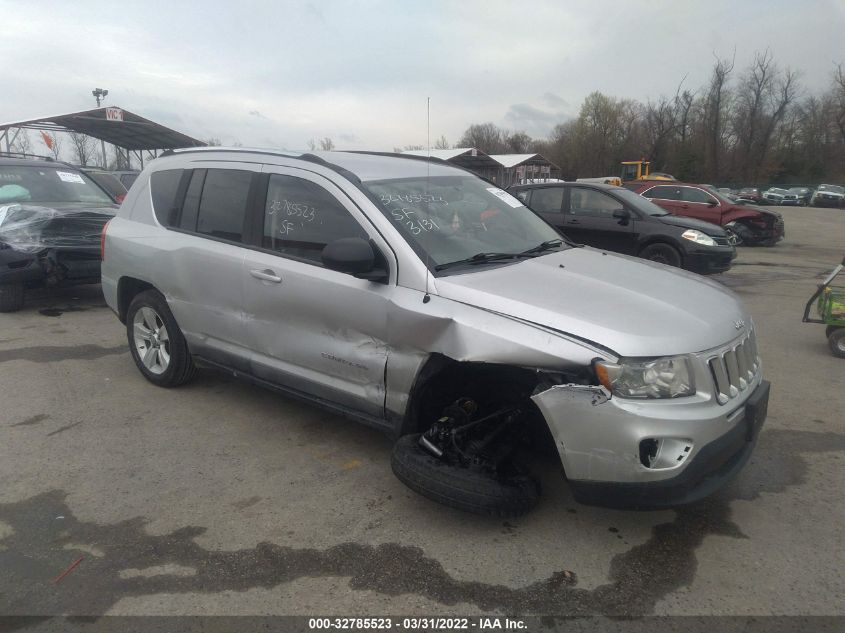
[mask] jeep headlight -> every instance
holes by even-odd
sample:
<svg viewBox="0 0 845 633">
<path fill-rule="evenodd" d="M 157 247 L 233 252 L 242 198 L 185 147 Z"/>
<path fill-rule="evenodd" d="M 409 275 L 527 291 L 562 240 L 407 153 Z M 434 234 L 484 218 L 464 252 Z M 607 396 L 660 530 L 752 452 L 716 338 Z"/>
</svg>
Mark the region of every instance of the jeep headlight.
<svg viewBox="0 0 845 633">
<path fill-rule="evenodd" d="M 714 239 L 708 235 L 700 231 L 694 229 L 690 229 L 685 231 L 681 236 L 685 239 L 691 241 L 697 244 L 708 246 L 716 246 L 716 243 Z"/>
<path fill-rule="evenodd" d="M 648 360 L 621 359 L 619 363 L 598 360 L 593 364 L 600 383 L 613 394 L 621 397 L 658 399 L 663 398 L 675 398 L 695 394 L 695 389 L 691 364 L 687 356 L 675 356 Z"/>
</svg>

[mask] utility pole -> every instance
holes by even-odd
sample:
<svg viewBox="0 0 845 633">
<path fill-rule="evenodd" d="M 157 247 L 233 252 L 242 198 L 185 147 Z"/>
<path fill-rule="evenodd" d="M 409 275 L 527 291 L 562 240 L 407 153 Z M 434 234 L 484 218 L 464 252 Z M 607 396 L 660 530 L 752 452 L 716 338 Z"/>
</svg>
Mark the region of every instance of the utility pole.
<svg viewBox="0 0 845 633">
<path fill-rule="evenodd" d="M 92 92 L 92 94 L 95 98 L 97 103 L 97 107 L 100 108 L 101 98 L 103 101 L 108 94 L 108 89 L 95 88 Z M 102 160 L 104 169 L 108 168 L 107 167 L 107 163 L 105 145 L 104 141 L 101 139 Z"/>
</svg>

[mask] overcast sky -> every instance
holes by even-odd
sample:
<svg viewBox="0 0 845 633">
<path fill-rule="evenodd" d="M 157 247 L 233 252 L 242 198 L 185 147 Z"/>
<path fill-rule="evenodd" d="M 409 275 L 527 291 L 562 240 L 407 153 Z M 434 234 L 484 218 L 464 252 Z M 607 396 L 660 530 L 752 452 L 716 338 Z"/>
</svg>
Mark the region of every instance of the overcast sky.
<svg viewBox="0 0 845 633">
<path fill-rule="evenodd" d="M 444 135 L 454 144 L 469 124 L 488 121 L 544 137 L 556 123 L 574 115 L 584 97 L 592 91 L 644 100 L 673 92 L 686 75 L 685 86 L 697 88 L 706 81 L 715 54 L 735 58 L 739 69 L 768 46 L 779 65 L 799 69 L 807 92 L 825 90 L 835 63 L 845 62 L 845 0 L 670 0 L 616 2 L 468 1 L 253 2 L 247 1 L 160 2 L 0 1 L 3 30 L 0 39 L 0 123 L 95 107 L 91 91 L 95 86 L 110 90 L 105 105 L 117 105 L 199 138 L 218 137 L 226 144 L 238 142 L 248 146 L 304 148 L 310 138 L 331 136 L 339 149 L 379 149 L 426 143 L 426 97 L 431 97 L 431 139 Z"/>
</svg>

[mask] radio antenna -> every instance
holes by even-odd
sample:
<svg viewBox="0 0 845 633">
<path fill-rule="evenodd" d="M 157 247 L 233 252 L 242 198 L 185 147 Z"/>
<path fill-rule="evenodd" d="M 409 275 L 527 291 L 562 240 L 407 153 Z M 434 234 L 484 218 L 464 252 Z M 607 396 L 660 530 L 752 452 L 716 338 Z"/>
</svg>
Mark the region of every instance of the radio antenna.
<svg viewBox="0 0 845 633">
<path fill-rule="evenodd" d="M 430 193 L 429 189 L 431 152 L 430 137 L 430 95 L 427 99 L 427 152 L 428 154 L 426 164 L 426 194 Z M 430 255 L 428 249 L 426 249 L 426 266 L 425 293 L 423 299 L 423 303 L 428 303 L 431 299 L 429 291 L 430 269 Z"/>
</svg>

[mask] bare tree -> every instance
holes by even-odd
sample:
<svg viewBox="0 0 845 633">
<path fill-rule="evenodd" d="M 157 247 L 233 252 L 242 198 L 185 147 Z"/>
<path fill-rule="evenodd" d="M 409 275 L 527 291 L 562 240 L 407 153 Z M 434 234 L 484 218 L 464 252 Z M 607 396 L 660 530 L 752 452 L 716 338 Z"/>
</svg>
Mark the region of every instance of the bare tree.
<svg viewBox="0 0 845 633">
<path fill-rule="evenodd" d="M 26 129 L 20 128 L 17 135 L 12 143 L 10 148 L 12 152 L 19 153 L 25 155 L 31 155 L 33 152 L 31 143 L 31 139 Z"/>
<path fill-rule="evenodd" d="M 450 149 L 451 147 L 448 141 L 444 135 L 441 135 L 441 137 L 435 141 L 434 149 Z"/>
<path fill-rule="evenodd" d="M 712 71 L 705 102 L 703 123 L 704 127 L 705 146 L 707 159 L 707 175 L 710 180 L 719 180 L 723 143 L 725 111 L 728 105 L 729 97 L 729 90 L 728 81 L 734 66 L 734 59 L 726 60 L 717 58 Z"/>
<path fill-rule="evenodd" d="M 311 151 L 319 150 L 324 151 L 331 151 L 335 149 L 334 141 L 329 137 L 325 137 L 320 139 L 312 139 L 308 141 L 308 146 Z"/>
<path fill-rule="evenodd" d="M 96 141 L 91 137 L 87 135 L 75 132 L 69 132 L 68 136 L 71 142 L 71 148 L 74 154 L 74 158 L 76 163 L 82 166 L 86 166 L 94 159 L 97 152 Z"/>
<path fill-rule="evenodd" d="M 523 131 L 517 131 L 506 135 L 505 135 L 503 140 L 509 153 L 523 154 L 529 152 L 533 141 L 529 135 Z"/>
<path fill-rule="evenodd" d="M 222 145 L 221 140 L 219 137 L 210 137 L 206 139 L 205 138 L 204 143 L 208 146 L 220 146 Z"/>
<path fill-rule="evenodd" d="M 471 147 L 479 149 L 488 154 L 498 154 L 505 153 L 507 150 L 504 140 L 504 135 L 502 130 L 492 123 L 487 123 L 470 125 L 458 142 L 458 147 Z"/>
</svg>

